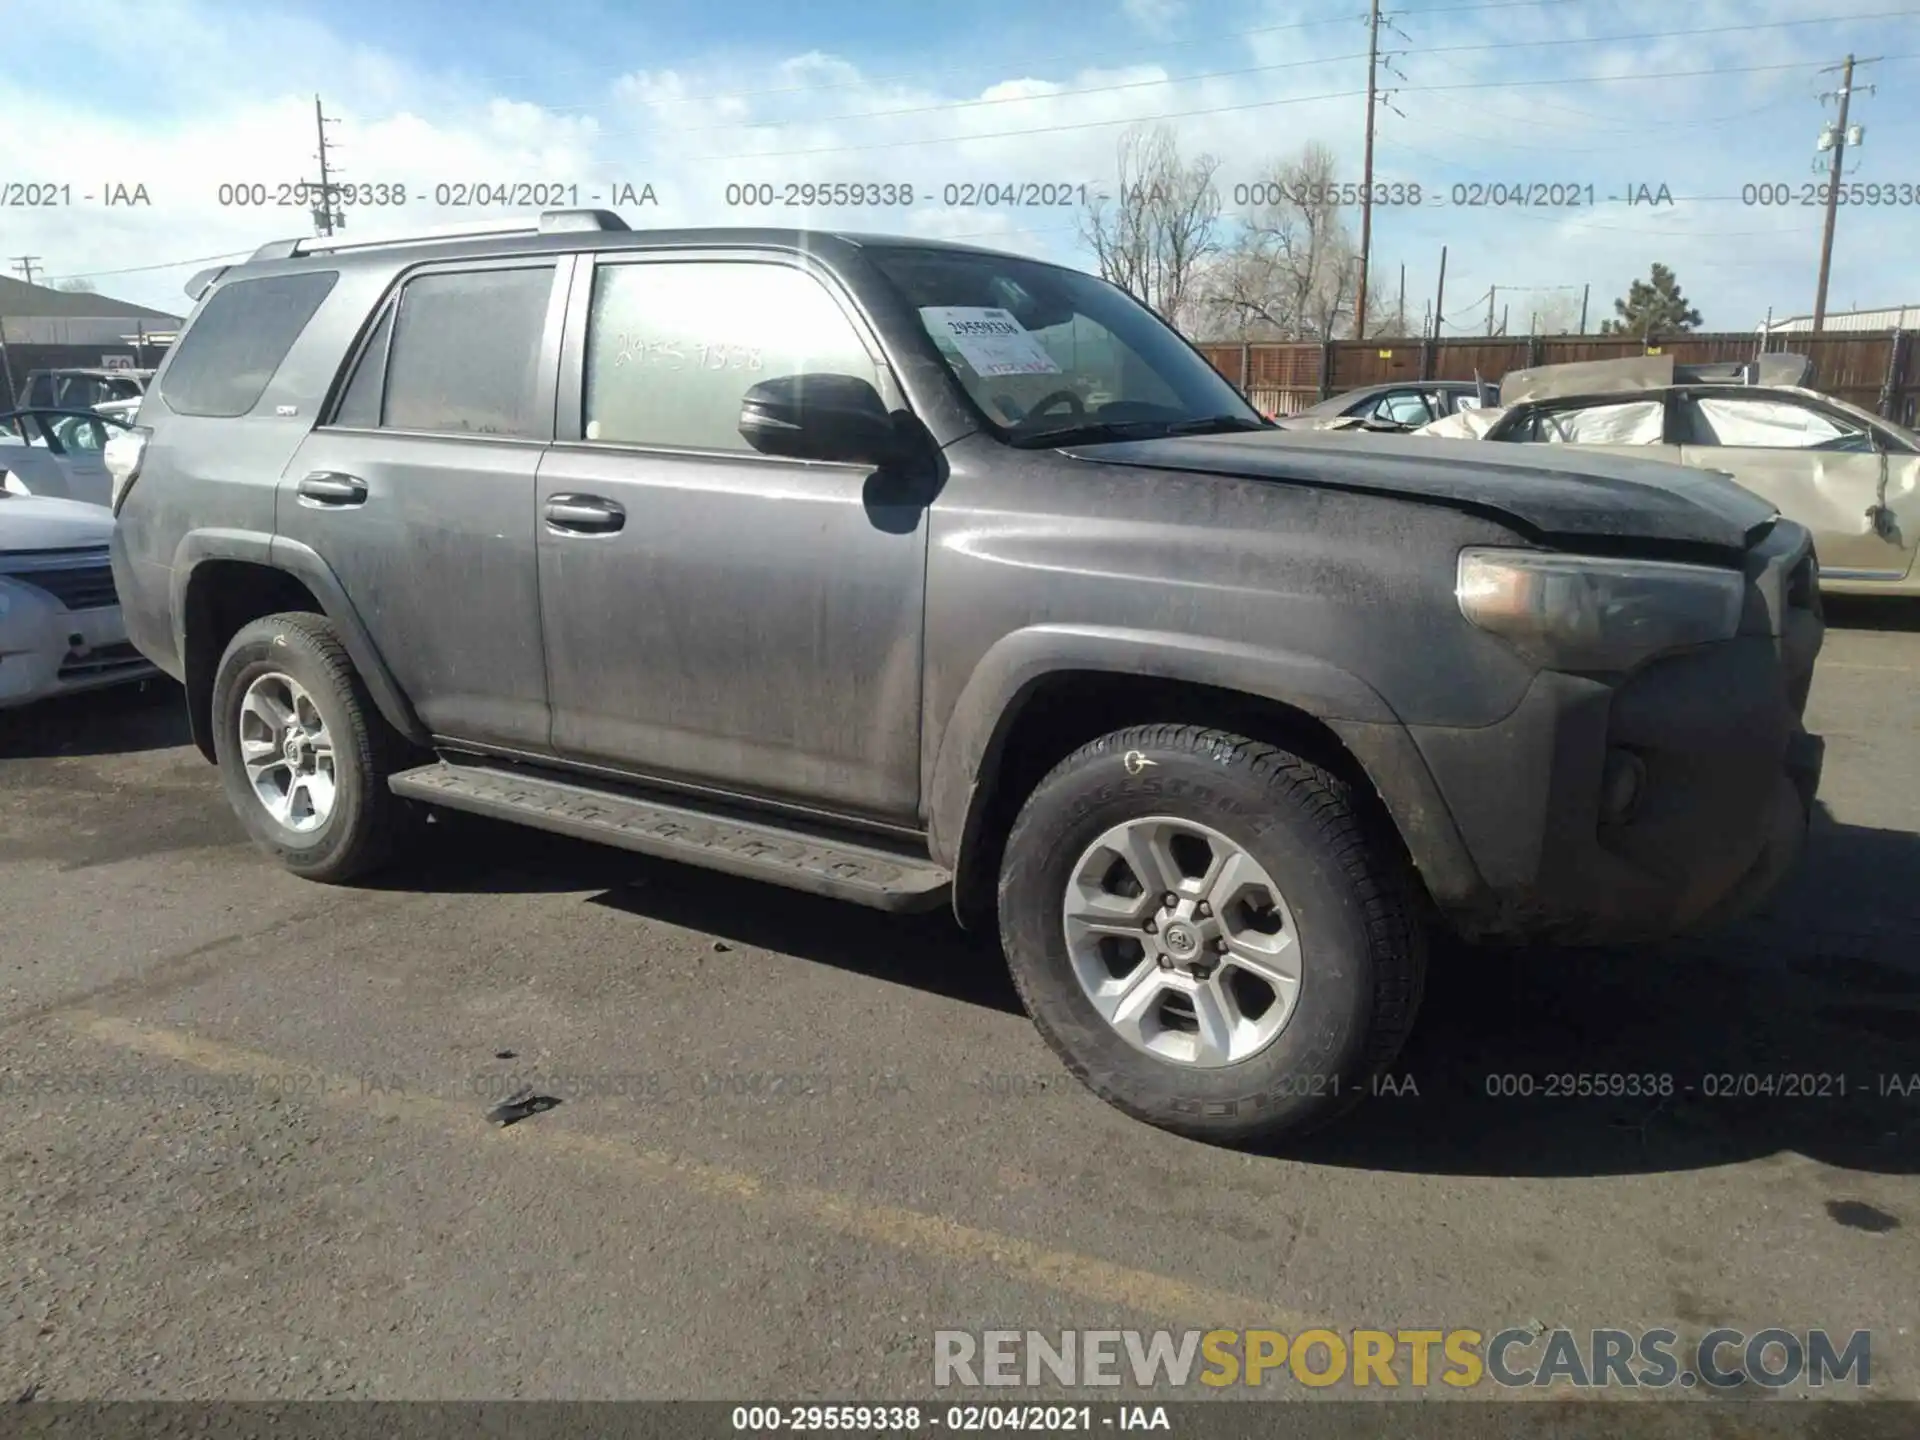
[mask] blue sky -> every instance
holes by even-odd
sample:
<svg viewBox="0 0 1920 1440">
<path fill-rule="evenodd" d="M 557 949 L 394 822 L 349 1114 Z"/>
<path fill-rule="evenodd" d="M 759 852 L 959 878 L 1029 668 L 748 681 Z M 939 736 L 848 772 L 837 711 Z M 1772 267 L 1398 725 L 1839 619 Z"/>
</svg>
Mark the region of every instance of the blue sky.
<svg viewBox="0 0 1920 1440">
<path fill-rule="evenodd" d="M 1185 153 L 1220 156 L 1224 186 L 1255 181 L 1309 140 L 1333 146 L 1344 178 L 1359 178 L 1366 43 L 1363 0 L 977 0 L 955 5 L 734 0 L 724 5 L 629 5 L 600 0 L 213 4 L 208 0 L 102 0 L 53 44 L 30 43 L 46 11 L 32 0 L 0 0 L 0 33 L 30 37 L 0 74 L 0 180 L 70 184 L 72 205 L 0 209 L 4 256 L 35 253 L 50 276 L 86 275 L 104 291 L 175 310 L 191 262 L 306 229 L 300 210 L 220 205 L 221 183 L 277 184 L 313 174 L 312 95 L 325 96 L 345 179 L 407 184 L 420 199 L 352 225 L 369 233 L 461 218 L 431 201 L 436 181 L 555 181 L 599 194 L 613 181 L 652 183 L 659 205 L 627 214 L 634 224 L 789 222 L 972 237 L 1062 259 L 1083 260 L 1072 208 L 945 207 L 940 190 L 949 181 L 1111 183 L 1115 144 L 1130 124 L 1166 117 Z M 1593 324 L 1654 260 L 1671 264 L 1710 328 L 1741 329 L 1811 307 L 1821 212 L 1797 203 L 1836 77 L 1818 73 L 1849 51 L 1890 58 L 1862 72 L 1853 118 L 1868 131 L 1849 180 L 1907 187 L 1903 201 L 1842 212 L 1831 306 L 1920 303 L 1920 0 L 1388 0 L 1377 178 L 1422 186 L 1426 204 L 1375 209 L 1375 292 L 1396 290 L 1403 263 L 1412 315 L 1421 316 L 1446 244 L 1448 331 L 1484 328 L 1487 290 L 1497 285 L 1515 331 L 1538 309 L 1576 315 L 1582 286 L 1591 286 Z M 728 184 L 794 181 L 910 182 L 921 196 L 912 210 L 743 211 L 725 204 Z M 1560 209 L 1433 205 L 1473 181 L 1592 187 L 1598 204 Z M 111 182 L 146 185 L 150 206 L 108 209 L 79 197 Z M 1744 186 L 1783 182 L 1796 204 L 1743 204 Z M 1642 185 L 1675 198 L 1652 208 L 1609 201 Z"/>
</svg>

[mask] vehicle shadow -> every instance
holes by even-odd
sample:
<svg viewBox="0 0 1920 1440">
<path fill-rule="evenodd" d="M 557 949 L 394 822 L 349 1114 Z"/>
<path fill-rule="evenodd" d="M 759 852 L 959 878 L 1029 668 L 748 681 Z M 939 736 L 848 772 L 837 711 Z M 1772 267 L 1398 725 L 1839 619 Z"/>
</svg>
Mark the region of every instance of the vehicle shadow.
<svg viewBox="0 0 1920 1440">
<path fill-rule="evenodd" d="M 54 758 L 130 753 L 172 748 L 192 743 L 181 686 L 166 677 L 157 677 L 143 682 L 54 698 L 0 712 L 0 758 Z"/>
<path fill-rule="evenodd" d="M 1421 1019 L 1381 1091 L 1323 1134 L 1265 1152 L 1295 1160 L 1350 1168 L 1486 1176 L 1592 1176 L 1706 1168 L 1791 1150 L 1844 1169 L 1920 1174 L 1920 952 L 1920 835 L 1838 824 L 1822 808 L 1803 864 L 1767 912 L 1725 934 L 1656 946 L 1577 950 L 1500 950 L 1441 944 L 1433 960 Z M 996 943 L 961 932 L 945 911 L 902 917 L 498 822 L 456 816 L 381 885 L 445 892 L 588 892 L 587 903 L 1011 1014 L 1021 1010 Z M 1589 1088 L 1642 1092 L 1580 1096 L 1581 1075 Z"/>
<path fill-rule="evenodd" d="M 1920 631 L 1920 597 L 1873 597 L 1822 595 L 1822 605 L 1827 626 L 1836 630 L 1897 631 L 1912 632 Z"/>
<path fill-rule="evenodd" d="M 739 946 L 765 949 L 1008 1013 L 1023 1013 L 997 945 L 961 931 L 945 908 L 923 914 L 895 916 L 810 894 L 478 817 L 438 812 L 428 840 L 405 866 L 366 883 L 371 887 L 454 893 L 552 893 L 594 891 L 590 903 L 687 929 Z"/>
<path fill-rule="evenodd" d="M 1790 1150 L 1838 1167 L 1879 1173 L 1920 1174 L 1920 956 L 1911 939 L 1920 928 L 1920 835 L 1838 824 L 1821 808 L 1804 863 L 1766 912 L 1724 934 L 1657 946 L 1612 949 L 1499 951 L 1447 945 L 1433 959 L 1423 1014 L 1388 1083 L 1335 1128 L 1285 1149 L 1290 1158 L 1367 1169 L 1494 1176 L 1578 1176 L 1701 1168 Z"/>
</svg>

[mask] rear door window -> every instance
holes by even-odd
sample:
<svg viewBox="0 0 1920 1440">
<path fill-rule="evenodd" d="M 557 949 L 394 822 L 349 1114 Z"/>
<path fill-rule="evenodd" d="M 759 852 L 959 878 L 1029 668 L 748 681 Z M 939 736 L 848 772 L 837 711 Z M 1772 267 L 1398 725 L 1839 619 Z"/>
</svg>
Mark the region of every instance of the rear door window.
<svg viewBox="0 0 1920 1440">
<path fill-rule="evenodd" d="M 1598 404 L 1557 410 L 1536 410 L 1506 438 L 1531 442 L 1624 445 L 1638 444 L 1653 445 L 1663 443 L 1665 423 L 1665 400 L 1658 399 Z"/>
<path fill-rule="evenodd" d="M 161 397 L 176 414 L 206 417 L 237 417 L 251 411 L 291 348 L 338 279 L 337 271 L 319 271 L 230 282 L 215 291 L 180 341 L 161 383 Z"/>
<path fill-rule="evenodd" d="M 1871 435 L 1864 427 L 1801 404 L 1773 398 L 1745 397 L 1690 396 L 1681 403 L 1687 442 L 1696 445 L 1788 449 L 1813 449 L 1870 452 L 1874 449 Z"/>
<path fill-rule="evenodd" d="M 537 414 L 543 335 L 555 270 L 551 263 L 535 266 L 421 274 L 408 281 L 402 291 L 392 327 L 379 424 L 388 429 L 546 439 L 551 434 L 552 414 Z M 342 405 L 356 401 L 357 375 Z"/>
<path fill-rule="evenodd" d="M 330 422 L 335 425 L 360 428 L 374 428 L 379 425 L 387 359 L 395 307 L 389 304 L 384 309 L 374 331 L 362 351 L 353 373 Z"/>
</svg>

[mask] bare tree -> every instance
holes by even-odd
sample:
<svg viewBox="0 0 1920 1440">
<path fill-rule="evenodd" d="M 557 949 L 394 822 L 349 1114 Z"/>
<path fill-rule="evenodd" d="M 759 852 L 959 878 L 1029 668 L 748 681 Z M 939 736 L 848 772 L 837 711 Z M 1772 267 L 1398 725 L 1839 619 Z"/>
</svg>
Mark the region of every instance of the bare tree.
<svg viewBox="0 0 1920 1440">
<path fill-rule="evenodd" d="M 1335 337 L 1351 322 L 1358 271 L 1357 244 L 1337 202 L 1334 154 L 1323 143 L 1309 142 L 1291 159 L 1273 164 L 1264 179 L 1249 187 L 1260 202 L 1246 213 L 1210 273 L 1205 308 L 1215 330 L 1239 339 Z"/>
<path fill-rule="evenodd" d="M 1580 318 L 1580 302 L 1577 296 L 1564 292 L 1556 292 L 1545 296 L 1530 306 L 1531 332 L 1543 335 L 1571 334 L 1578 329 Z"/>
<path fill-rule="evenodd" d="M 83 277 L 78 277 L 61 281 L 54 287 L 63 292 L 92 294 L 97 292 L 97 286 L 90 280 Z"/>
<path fill-rule="evenodd" d="M 1198 320 L 1201 276 L 1218 250 L 1219 195 L 1213 180 L 1221 162 L 1209 153 L 1184 161 L 1172 127 L 1130 128 L 1117 147 L 1117 194 L 1092 200 L 1079 215 L 1080 236 L 1094 251 L 1102 276 L 1124 289 L 1179 328 L 1190 329 Z"/>
</svg>

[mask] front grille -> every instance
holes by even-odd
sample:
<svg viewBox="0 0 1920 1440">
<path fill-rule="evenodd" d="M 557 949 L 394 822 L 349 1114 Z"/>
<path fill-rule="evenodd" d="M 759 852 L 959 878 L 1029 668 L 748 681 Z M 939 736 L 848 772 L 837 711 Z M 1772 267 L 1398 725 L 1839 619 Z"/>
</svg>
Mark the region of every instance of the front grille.
<svg viewBox="0 0 1920 1440">
<path fill-rule="evenodd" d="M 12 578 L 50 594 L 70 611 L 81 611 L 115 606 L 118 602 L 110 566 L 101 562 L 54 568 L 40 568 L 14 573 Z"/>
<path fill-rule="evenodd" d="M 58 679 L 69 681 L 99 676 L 144 666 L 147 662 L 144 657 L 131 642 L 118 642 L 93 648 L 84 652 L 71 652 L 58 670 Z"/>
</svg>

